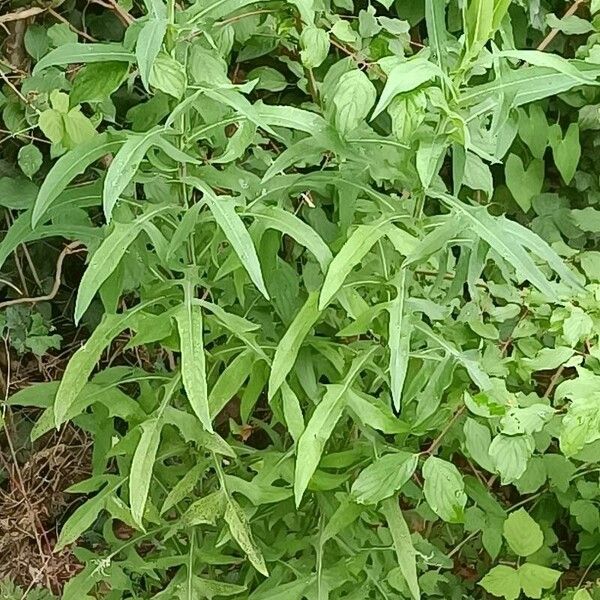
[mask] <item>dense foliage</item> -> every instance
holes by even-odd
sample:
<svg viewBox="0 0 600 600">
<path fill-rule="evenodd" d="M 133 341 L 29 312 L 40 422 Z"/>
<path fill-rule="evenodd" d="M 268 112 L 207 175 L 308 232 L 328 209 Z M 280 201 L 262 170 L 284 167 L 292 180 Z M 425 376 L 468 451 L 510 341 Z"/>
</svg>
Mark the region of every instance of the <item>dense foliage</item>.
<svg viewBox="0 0 600 600">
<path fill-rule="evenodd" d="M 600 2 L 534 0 L 356 0 L 201 0 L 185 5 L 159 0 L 85 3 L 68 0 L 61 5 L 20 8 L 1 18 L 10 33 L 4 46 L 0 199 L 8 223 L 0 244 L 1 327 L 12 357 L 36 354 L 40 363 L 66 349 L 69 363 L 53 380 L 6 389 L 11 412 L 41 408 L 30 437 L 37 441 L 70 421 L 93 442 L 89 477 L 69 488 L 74 502 L 64 516 L 55 550 L 71 547 L 81 567 L 65 587 L 62 598 L 247 598 L 253 600 L 535 598 L 600 599 L 600 418 L 600 206 L 597 151 L 600 127 Z"/>
</svg>

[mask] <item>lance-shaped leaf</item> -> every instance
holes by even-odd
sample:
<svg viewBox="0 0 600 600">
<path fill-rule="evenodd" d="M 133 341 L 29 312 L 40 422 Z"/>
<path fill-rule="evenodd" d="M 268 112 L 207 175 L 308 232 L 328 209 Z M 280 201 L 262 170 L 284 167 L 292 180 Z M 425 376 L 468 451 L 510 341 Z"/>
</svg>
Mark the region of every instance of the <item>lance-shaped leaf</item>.
<svg viewBox="0 0 600 600">
<path fill-rule="evenodd" d="M 390 352 L 390 361 L 389 366 L 392 397 L 394 409 L 398 414 L 401 407 L 401 398 L 408 365 L 412 327 L 406 306 L 406 270 L 404 269 L 400 273 L 397 288 L 397 295 L 394 301 L 390 303 L 389 312 L 388 344 Z"/>
<path fill-rule="evenodd" d="M 91 527 L 98 517 L 100 511 L 105 508 L 107 501 L 114 492 L 120 487 L 124 480 L 114 475 L 105 477 L 108 481 L 107 485 L 97 494 L 78 507 L 63 525 L 59 538 L 55 546 L 56 551 L 58 551 L 74 542 Z"/>
<path fill-rule="evenodd" d="M 319 263 L 323 271 L 326 271 L 333 257 L 329 248 L 318 233 L 310 226 L 290 212 L 275 206 L 261 208 L 257 213 L 251 213 L 257 220 L 268 228 L 272 228 L 280 231 L 288 235 L 307 248 L 315 257 Z"/>
<path fill-rule="evenodd" d="M 77 323 L 89 306 L 94 296 L 104 281 L 106 281 L 118 265 L 129 247 L 135 240 L 140 232 L 149 221 L 166 208 L 158 207 L 127 224 L 117 223 L 111 233 L 107 236 L 93 256 L 81 280 L 76 301 L 74 317 Z"/>
<path fill-rule="evenodd" d="M 253 537 L 248 520 L 243 510 L 237 502 L 230 496 L 227 499 L 224 518 L 228 525 L 232 536 L 238 543 L 247 556 L 252 565 L 261 573 L 267 577 L 269 574 L 261 550 L 257 545 Z"/>
<path fill-rule="evenodd" d="M 132 519 L 143 530 L 143 517 L 151 482 L 154 464 L 160 440 L 163 422 L 160 418 L 151 418 L 140 425 L 141 434 L 139 442 L 133 455 L 129 477 L 129 491 Z"/>
<path fill-rule="evenodd" d="M 136 57 L 143 85 L 148 91 L 150 86 L 148 82 L 153 65 L 161 49 L 167 26 L 167 21 L 163 18 L 152 18 L 145 23 L 139 34 L 136 45 Z"/>
<path fill-rule="evenodd" d="M 382 512 L 386 519 L 389 527 L 401 572 L 406 582 L 413 600 L 420 600 L 421 596 L 417 575 L 416 560 L 416 552 L 412 542 L 409 528 L 403 515 L 396 497 L 392 497 L 384 501 L 382 508 Z"/>
<path fill-rule="evenodd" d="M 502 219 L 490 215 L 485 207 L 470 207 L 458 199 L 443 193 L 431 192 L 431 196 L 439 198 L 464 218 L 469 227 L 516 270 L 518 275 L 528 280 L 542 292 L 552 299 L 556 299 L 556 291 L 522 245 L 513 237 L 507 237 Z"/>
<path fill-rule="evenodd" d="M 48 209 L 73 179 L 78 175 L 83 173 L 87 167 L 100 158 L 117 151 L 123 141 L 109 140 L 108 134 L 100 134 L 95 136 L 88 142 L 83 143 L 65 154 L 54 164 L 41 186 L 32 212 L 32 224 L 34 228 L 46 213 Z"/>
<path fill-rule="evenodd" d="M 122 146 L 109 166 L 104 183 L 103 198 L 103 207 L 106 220 L 110 221 L 114 206 L 120 195 L 133 178 L 149 148 L 163 131 L 155 128 L 143 134 L 131 134 Z"/>
<path fill-rule="evenodd" d="M 224 233 L 238 257 L 242 265 L 246 270 L 252 281 L 268 301 L 269 297 L 263 278 L 259 260 L 252 240 L 243 222 L 235 209 L 235 204 L 232 198 L 224 196 L 216 196 L 210 187 L 197 178 L 192 177 L 187 180 L 203 193 L 203 199 L 209 207 L 217 223 Z"/>
<path fill-rule="evenodd" d="M 65 416 L 87 382 L 90 375 L 104 350 L 117 335 L 132 325 L 138 312 L 151 305 L 158 302 L 160 298 L 141 304 L 123 314 L 110 314 L 106 315 L 83 346 L 73 355 L 66 368 L 57 393 L 54 404 L 55 423 L 57 427 L 62 423 Z"/>
<path fill-rule="evenodd" d="M 268 398 L 272 399 L 285 380 L 288 374 L 293 367 L 302 343 L 308 333 L 314 325 L 321 313 L 317 307 L 318 295 L 312 292 L 292 322 L 277 346 L 271 369 L 268 390 Z"/>
<path fill-rule="evenodd" d="M 376 223 L 374 224 L 358 226 L 331 262 L 324 281 L 319 300 L 319 310 L 323 310 L 329 303 L 341 287 L 346 278 L 352 270 L 362 259 L 372 247 L 385 233 L 385 228 Z"/>
<path fill-rule="evenodd" d="M 206 374 L 203 338 L 203 321 L 201 305 L 193 303 L 193 285 L 187 280 L 185 287 L 185 301 L 175 316 L 180 340 L 182 377 L 190 405 L 205 429 L 209 432 L 213 431 L 209 407 Z"/>
<path fill-rule="evenodd" d="M 78 63 L 88 63 L 112 61 L 113 62 L 135 62 L 135 56 L 120 44 L 108 43 L 69 43 L 61 45 L 47 54 L 40 60 L 36 64 L 33 71 L 34 76 L 40 71 L 48 67 Z"/>
<path fill-rule="evenodd" d="M 347 393 L 353 381 L 364 365 L 371 357 L 376 348 L 372 348 L 371 350 L 360 355 L 353 362 L 348 373 L 341 384 L 329 384 L 324 396 L 317 406 L 303 432 L 297 444 L 294 484 L 294 492 L 296 507 L 299 505 L 311 479 L 317 468 L 325 446 L 343 412 L 348 398 Z"/>
</svg>

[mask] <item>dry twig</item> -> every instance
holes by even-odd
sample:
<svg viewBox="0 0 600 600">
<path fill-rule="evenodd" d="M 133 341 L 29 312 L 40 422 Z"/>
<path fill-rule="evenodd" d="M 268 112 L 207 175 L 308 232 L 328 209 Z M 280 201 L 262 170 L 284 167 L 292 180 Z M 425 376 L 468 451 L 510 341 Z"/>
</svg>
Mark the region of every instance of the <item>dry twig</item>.
<svg viewBox="0 0 600 600">
<path fill-rule="evenodd" d="M 57 294 L 60 288 L 62 273 L 62 267 L 65 257 L 70 254 L 83 251 L 84 250 L 79 248 L 84 245 L 78 240 L 67 245 L 61 252 L 57 260 L 55 278 L 53 286 L 49 294 L 35 297 L 18 298 L 0 302 L 0 309 L 10 306 L 26 303 L 31 303 L 29 304 L 52 300 Z"/>
</svg>

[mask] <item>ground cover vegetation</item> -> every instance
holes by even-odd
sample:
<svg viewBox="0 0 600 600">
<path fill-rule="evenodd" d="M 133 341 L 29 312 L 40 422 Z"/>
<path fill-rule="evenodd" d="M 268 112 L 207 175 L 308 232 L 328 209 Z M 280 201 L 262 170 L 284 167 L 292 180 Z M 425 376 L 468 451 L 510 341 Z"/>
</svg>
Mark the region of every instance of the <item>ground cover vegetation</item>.
<svg viewBox="0 0 600 600">
<path fill-rule="evenodd" d="M 545 0 L 197 0 L 75 0 L 29 4 L 14 1 L 2 10 L 0 205 L 2 212 L 0 300 L 2 422 L 0 478 L 0 598 L 35 598 L 320 600 L 505 598 L 600 599 L 600 278 L 600 2 Z"/>
</svg>

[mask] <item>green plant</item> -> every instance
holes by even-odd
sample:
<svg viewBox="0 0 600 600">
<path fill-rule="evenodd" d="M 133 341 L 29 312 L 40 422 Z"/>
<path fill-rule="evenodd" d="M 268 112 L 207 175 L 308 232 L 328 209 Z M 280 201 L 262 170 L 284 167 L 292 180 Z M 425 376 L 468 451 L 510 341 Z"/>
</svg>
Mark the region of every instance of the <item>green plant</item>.
<svg viewBox="0 0 600 600">
<path fill-rule="evenodd" d="M 2 118 L 17 139 L 35 129 L 51 144 L 41 159 L 23 143 L 17 161 L 36 189 L 25 199 L 1 201 L 18 215 L 0 245 L 1 263 L 21 244 L 56 237 L 82 241 L 90 254 L 71 314 L 91 332 L 88 340 L 71 358 L 61 381 L 29 386 L 10 397 L 10 404 L 45 408 L 34 428 L 34 438 L 71 420 L 94 439 L 93 476 L 70 491 L 88 496 L 63 525 L 57 547 L 83 542 L 75 552 L 85 568 L 66 585 L 64 599 L 104 593 L 109 597 L 298 599 L 453 598 L 492 596 L 585 598 L 600 556 L 598 464 L 600 458 L 599 255 L 594 249 L 600 228 L 594 155 L 581 152 L 597 143 L 597 19 L 555 18 L 546 5 L 506 0 L 377 4 L 355 9 L 352 3 L 219 1 L 184 6 L 148 0 L 144 6 L 119 7 L 121 20 L 106 42 L 77 43 L 68 28 L 31 29 L 25 45 L 36 64 L 16 95 L 9 89 Z M 150 356 L 138 366 L 118 364 L 95 370 L 105 351 L 117 337 Z M 560 42 L 561 54 L 527 48 Z M 126 540 L 114 533 L 115 523 L 129 528 Z"/>
<path fill-rule="evenodd" d="M 57 333 L 51 334 L 53 328 L 44 318 L 42 314 L 22 305 L 13 307 L 7 307 L 4 313 L 0 315 L 0 334 L 8 339 L 12 347 L 20 354 L 30 351 L 39 356 L 44 355 L 50 348 L 59 349 L 62 338 Z"/>
</svg>

